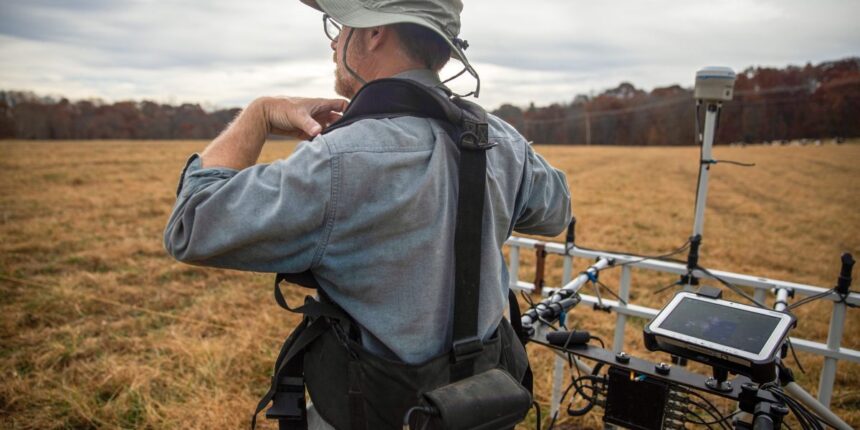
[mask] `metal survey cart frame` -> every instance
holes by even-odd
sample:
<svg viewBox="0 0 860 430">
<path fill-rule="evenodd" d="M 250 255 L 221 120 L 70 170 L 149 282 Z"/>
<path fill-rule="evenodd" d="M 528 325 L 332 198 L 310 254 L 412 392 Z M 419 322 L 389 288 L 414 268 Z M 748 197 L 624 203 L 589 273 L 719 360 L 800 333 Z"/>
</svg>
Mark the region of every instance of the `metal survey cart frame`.
<svg viewBox="0 0 860 430">
<path fill-rule="evenodd" d="M 532 292 L 537 289 L 533 283 L 519 280 L 519 256 L 522 249 L 540 250 L 547 254 L 563 256 L 562 286 L 573 281 L 573 261 L 575 257 L 591 260 L 599 258 L 614 259 L 621 271 L 618 294 L 626 303 L 581 293 L 582 302 L 592 304 L 600 302 L 616 315 L 612 349 L 616 352 L 622 351 L 624 344 L 624 334 L 628 316 L 652 319 L 660 310 L 631 303 L 629 299 L 631 289 L 633 268 L 671 274 L 684 275 L 688 273 L 687 265 L 678 263 L 604 251 L 585 249 L 562 243 L 546 242 L 527 238 L 512 236 L 506 242 L 509 252 L 510 289 Z M 825 357 L 818 388 L 818 401 L 826 407 L 830 406 L 838 362 L 844 360 L 860 364 L 860 351 L 843 347 L 842 342 L 847 304 L 860 305 L 860 293 L 850 293 L 843 303 L 839 294 L 834 291 L 820 299 L 832 301 L 833 305 L 826 343 L 791 336 L 791 342 L 797 350 Z M 809 296 L 825 293 L 831 289 L 821 287 L 717 270 L 708 270 L 712 274 L 734 285 L 754 288 L 753 298 L 762 303 L 770 295 L 784 297 L 787 291 L 802 296 Z M 554 371 L 551 407 L 551 415 L 558 410 L 562 385 L 564 360 L 557 358 Z M 714 279 L 711 275 L 700 270 L 694 270 L 693 275 L 702 279 Z"/>
</svg>

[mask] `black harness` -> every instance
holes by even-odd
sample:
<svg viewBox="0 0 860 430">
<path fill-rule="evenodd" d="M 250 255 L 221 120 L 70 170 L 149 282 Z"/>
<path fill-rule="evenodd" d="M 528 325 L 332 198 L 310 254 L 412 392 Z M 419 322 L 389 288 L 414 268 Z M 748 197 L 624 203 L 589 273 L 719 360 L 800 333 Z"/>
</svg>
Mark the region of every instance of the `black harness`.
<svg viewBox="0 0 860 430">
<path fill-rule="evenodd" d="M 356 94 L 341 119 L 326 129 L 326 133 L 364 119 L 377 119 L 410 116 L 438 120 L 459 149 L 457 217 L 455 231 L 455 267 L 453 341 L 451 351 L 414 366 L 380 357 L 362 348 L 358 324 L 327 297 L 310 271 L 296 274 L 277 274 L 273 293 L 278 304 L 289 311 L 303 314 L 303 319 L 284 343 L 276 361 L 271 388 L 259 402 L 252 421 L 254 429 L 257 415 L 271 402 L 265 417 L 279 420 L 280 429 L 307 429 L 305 387 L 309 393 L 319 414 L 337 429 L 366 429 L 401 428 L 406 412 L 418 405 L 425 405 L 423 412 L 435 411 L 437 415 L 428 421 L 430 428 L 500 428 L 523 419 L 531 402 L 531 373 L 519 331 L 504 319 L 490 340 L 483 341 L 478 325 L 482 224 L 486 176 L 486 151 L 494 146 L 488 139 L 486 112 L 476 104 L 457 98 L 449 98 L 434 89 L 410 80 L 390 78 L 370 82 Z M 466 390 L 472 396 L 496 397 L 484 416 L 472 412 L 460 421 L 450 418 L 474 399 L 456 399 L 454 392 Z M 290 308 L 279 287 L 283 281 L 317 289 L 319 300 L 306 296 L 304 306 Z M 515 295 L 510 293 L 511 320 L 519 328 L 520 317 Z M 415 426 L 427 419 L 416 413 L 409 422 Z M 478 409 L 488 409 L 486 401 Z"/>
</svg>

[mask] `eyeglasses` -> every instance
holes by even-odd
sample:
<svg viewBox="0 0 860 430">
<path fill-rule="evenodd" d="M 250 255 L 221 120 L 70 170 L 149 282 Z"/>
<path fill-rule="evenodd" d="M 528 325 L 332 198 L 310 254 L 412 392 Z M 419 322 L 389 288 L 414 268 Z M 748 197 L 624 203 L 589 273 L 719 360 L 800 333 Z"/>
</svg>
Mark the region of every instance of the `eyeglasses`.
<svg viewBox="0 0 860 430">
<path fill-rule="evenodd" d="M 335 41 L 340 34 L 341 30 L 341 26 L 334 21 L 328 14 L 323 14 L 323 20 L 324 30 L 326 35 L 331 41 Z"/>
</svg>

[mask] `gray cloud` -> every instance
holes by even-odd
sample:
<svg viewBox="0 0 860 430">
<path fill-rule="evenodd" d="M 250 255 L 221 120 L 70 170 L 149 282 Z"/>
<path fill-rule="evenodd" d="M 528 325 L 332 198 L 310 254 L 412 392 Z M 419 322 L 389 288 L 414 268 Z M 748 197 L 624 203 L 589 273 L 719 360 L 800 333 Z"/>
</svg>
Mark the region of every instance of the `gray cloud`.
<svg viewBox="0 0 860 430">
<path fill-rule="evenodd" d="M 330 50 L 322 32 L 320 14 L 296 0 L 263 0 L 245 3 L 228 0 L 79 0 L 75 2 L 40 0 L 4 0 L 0 5 L 0 86 L 75 97 L 100 97 L 113 100 L 133 98 L 211 102 L 222 106 L 242 104 L 262 94 L 277 94 L 333 96 Z M 462 36 L 471 42 L 467 53 L 481 73 L 484 86 L 481 99 L 490 108 L 507 101 L 519 104 L 570 101 L 575 94 L 605 89 L 626 80 L 647 88 L 675 84 L 690 85 L 695 71 L 703 65 L 720 64 L 739 69 L 752 65 L 782 66 L 859 55 L 860 28 L 853 21 L 860 13 L 860 2 L 848 0 L 725 0 L 718 2 L 699 0 L 673 0 L 593 2 L 565 0 L 516 1 L 512 0 L 466 0 Z M 467 89 L 474 83 L 463 77 L 453 85 Z"/>
<path fill-rule="evenodd" d="M 104 1 L 66 2 L 8 0 L 4 3 L 0 23 L 0 33 L 21 39 L 83 47 L 102 53 L 102 58 L 92 65 L 100 67 L 117 67 L 156 68 L 186 66 L 208 67 L 223 63 L 264 64 L 286 59 L 299 60 L 311 58 L 324 58 L 327 44 L 322 35 L 318 15 L 312 11 L 293 11 L 300 19 L 291 19 L 287 1 L 253 1 L 253 5 L 232 1 L 173 1 L 168 3 L 152 1 Z M 316 39 L 295 36 L 312 33 Z"/>
</svg>

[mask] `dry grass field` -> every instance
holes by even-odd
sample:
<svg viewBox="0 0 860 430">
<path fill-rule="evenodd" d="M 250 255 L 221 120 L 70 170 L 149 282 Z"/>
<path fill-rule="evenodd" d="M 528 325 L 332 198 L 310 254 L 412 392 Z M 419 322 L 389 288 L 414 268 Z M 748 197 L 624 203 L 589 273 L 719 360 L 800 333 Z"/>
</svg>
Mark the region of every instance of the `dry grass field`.
<svg viewBox="0 0 860 430">
<path fill-rule="evenodd" d="M 267 389 L 270 369 L 280 343 L 298 319 L 279 309 L 271 297 L 271 276 L 192 267 L 172 261 L 162 249 L 161 233 L 172 205 L 179 171 L 189 153 L 202 149 L 206 142 L 30 142 L 0 141 L 0 398 L 0 428 L 28 429 L 143 428 L 244 428 L 259 396 Z M 860 257 L 860 143 L 814 147 L 718 147 L 715 157 L 757 163 L 753 169 L 720 164 L 713 169 L 701 262 L 707 267 L 829 287 L 835 283 L 843 250 Z M 539 147 L 539 151 L 568 174 L 578 225 L 577 242 L 584 246 L 652 254 L 668 251 L 682 244 L 691 232 L 698 152 L 696 148 Z M 832 408 L 855 427 L 860 427 L 860 364 L 840 363 Z M 801 323 L 792 335 L 825 341 L 830 304 L 814 303 L 797 310 Z M 633 300 L 659 307 L 672 293 L 653 294 L 673 278 L 634 270 Z M 544 405 L 548 404 L 552 356 L 534 345 L 529 347 L 536 374 L 537 398 Z M 614 317 L 579 308 L 572 314 L 571 323 L 591 329 L 610 341 Z M 798 376 L 802 385 L 815 393 L 821 360 L 800 352 L 807 373 Z M 860 350 L 860 310 L 850 310 L 843 344 Z M 628 351 L 642 353 L 640 320 L 627 325 Z M 265 160 L 288 156 L 294 146 L 286 142 L 271 142 L 262 154 Z M 563 418 L 561 428 L 599 428 L 598 414 L 581 419 Z M 561 259 L 548 259 L 549 284 L 558 285 L 561 274 Z M 532 278 L 531 255 L 523 255 L 521 279 Z M 607 272 L 602 280 L 611 287 L 617 286 L 617 273 Z M 298 301 L 304 292 L 291 288 L 292 300 Z"/>
</svg>

